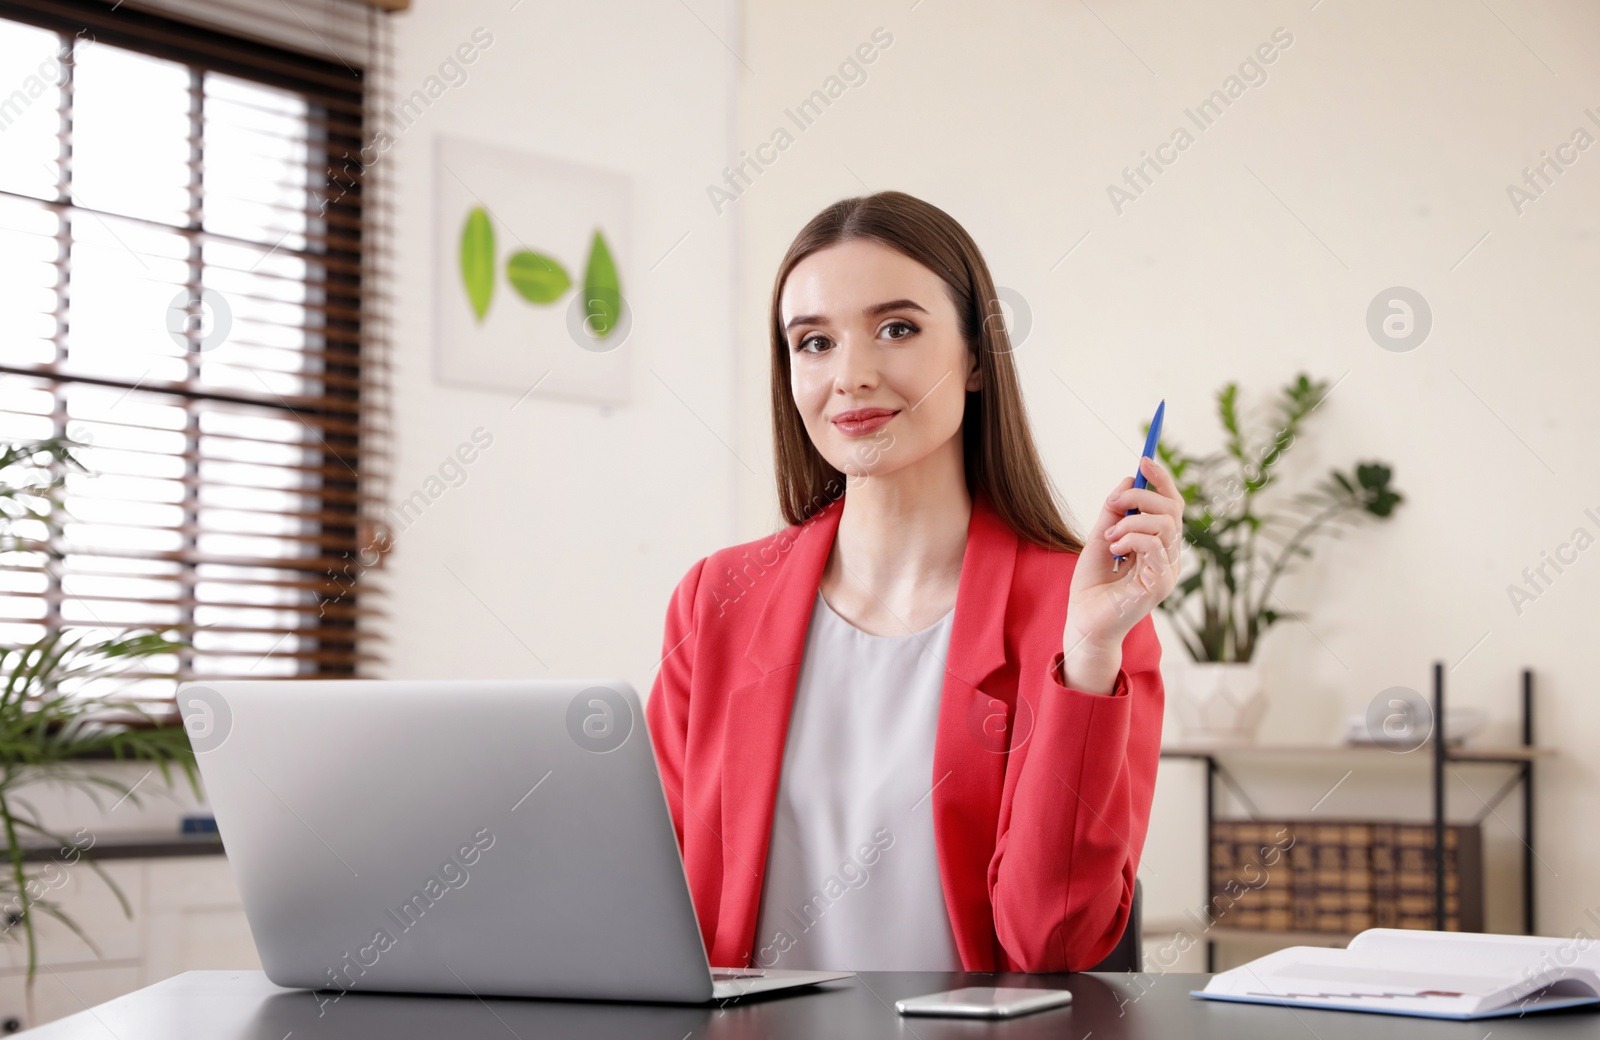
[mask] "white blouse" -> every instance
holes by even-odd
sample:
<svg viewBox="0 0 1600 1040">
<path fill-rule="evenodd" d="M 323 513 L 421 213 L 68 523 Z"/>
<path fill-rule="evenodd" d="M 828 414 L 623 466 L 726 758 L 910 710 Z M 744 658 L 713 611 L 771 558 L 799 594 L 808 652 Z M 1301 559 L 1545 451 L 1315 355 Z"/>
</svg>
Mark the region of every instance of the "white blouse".
<svg viewBox="0 0 1600 1040">
<path fill-rule="evenodd" d="M 935 843 L 932 807 L 934 745 L 954 609 L 926 630 L 903 636 L 874 636 L 855 628 L 828 605 L 819 590 L 809 623 L 782 764 L 756 935 L 757 967 L 838 970 L 962 970 L 943 897 Z"/>
</svg>

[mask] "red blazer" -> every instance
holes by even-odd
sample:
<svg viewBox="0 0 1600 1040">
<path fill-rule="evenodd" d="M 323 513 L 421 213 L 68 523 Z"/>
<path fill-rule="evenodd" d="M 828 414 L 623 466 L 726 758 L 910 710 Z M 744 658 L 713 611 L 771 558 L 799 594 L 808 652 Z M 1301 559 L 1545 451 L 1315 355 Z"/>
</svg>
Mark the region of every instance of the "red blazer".
<svg viewBox="0 0 1600 1040">
<path fill-rule="evenodd" d="M 1126 926 L 1156 778 L 1164 693 L 1157 636 L 1147 615 L 1127 634 L 1112 696 L 1063 687 L 1056 674 L 1076 554 L 1049 551 L 1019 539 L 982 495 L 974 497 L 947 658 L 930 784 L 943 896 L 964 970 L 1041 972 L 1090 969 L 1112 950 Z M 692 565 L 671 596 L 662 656 L 645 715 L 711 964 L 750 967 L 761 953 L 755 932 L 783 751 L 810 613 L 843 508 L 842 497 L 806 520 L 767 537 L 714 552 Z"/>
</svg>

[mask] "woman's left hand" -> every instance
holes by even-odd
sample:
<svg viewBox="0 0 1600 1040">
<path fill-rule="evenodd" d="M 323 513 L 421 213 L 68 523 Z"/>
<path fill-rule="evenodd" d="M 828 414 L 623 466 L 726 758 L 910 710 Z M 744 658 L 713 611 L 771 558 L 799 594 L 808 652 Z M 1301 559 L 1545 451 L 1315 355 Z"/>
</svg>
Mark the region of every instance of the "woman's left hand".
<svg viewBox="0 0 1600 1040">
<path fill-rule="evenodd" d="M 1135 490 L 1133 478 L 1125 478 L 1104 503 L 1078 561 L 1071 582 L 1063 644 L 1067 673 L 1102 671 L 1092 663 L 1112 661 L 1111 675 L 1120 664 L 1121 643 L 1129 630 L 1172 592 L 1178 581 L 1182 551 L 1184 499 L 1169 471 L 1151 457 L 1141 457 L 1141 468 L 1148 486 Z M 1113 571 L 1114 555 L 1127 557 Z M 1140 510 L 1132 516 L 1124 515 L 1129 507 Z"/>
</svg>

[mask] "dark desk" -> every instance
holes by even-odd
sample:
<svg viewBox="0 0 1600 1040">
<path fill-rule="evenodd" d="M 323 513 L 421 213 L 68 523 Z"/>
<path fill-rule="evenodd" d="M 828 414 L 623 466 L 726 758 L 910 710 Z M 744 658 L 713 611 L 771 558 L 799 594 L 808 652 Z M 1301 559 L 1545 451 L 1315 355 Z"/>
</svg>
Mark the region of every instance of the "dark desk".
<svg viewBox="0 0 1600 1040">
<path fill-rule="evenodd" d="M 189 972 L 29 1032 L 40 1040 L 279 1040 L 329 1040 L 333 1038 L 539 1040 L 554 1038 L 582 1040 L 681 1040 L 685 1038 L 791 1038 L 807 1040 L 884 1037 L 918 1040 L 989 1037 L 1115 1040 L 1119 1038 L 1227 1040 L 1332 1040 L 1355 1037 L 1365 1040 L 1481 1039 L 1491 1031 L 1494 1039 L 1600 1037 L 1600 1011 L 1574 1011 L 1474 1022 L 1451 1022 L 1381 1015 L 1228 1004 L 1188 996 L 1207 976 L 1191 974 L 964 975 L 957 973 L 868 973 L 787 996 L 777 995 L 716 1007 L 699 1007 L 351 994 L 320 1009 L 314 994 L 274 987 L 259 971 Z M 1003 1022 L 899 1016 L 892 1007 L 896 999 L 960 986 L 997 984 L 1072 989 L 1073 1005 Z"/>
</svg>

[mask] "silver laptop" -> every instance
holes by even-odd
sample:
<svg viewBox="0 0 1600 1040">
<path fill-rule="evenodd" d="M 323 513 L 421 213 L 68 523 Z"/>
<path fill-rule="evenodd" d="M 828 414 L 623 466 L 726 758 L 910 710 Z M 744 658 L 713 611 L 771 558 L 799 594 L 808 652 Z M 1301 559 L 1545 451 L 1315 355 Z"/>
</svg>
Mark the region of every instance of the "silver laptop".
<svg viewBox="0 0 1600 1040">
<path fill-rule="evenodd" d="M 624 681 L 317 681 L 189 682 L 176 695 L 267 977 L 277 985 L 322 991 L 321 1001 L 350 992 L 377 991 L 698 1003 L 846 978 L 852 973 L 709 967 L 639 698 Z"/>
</svg>

